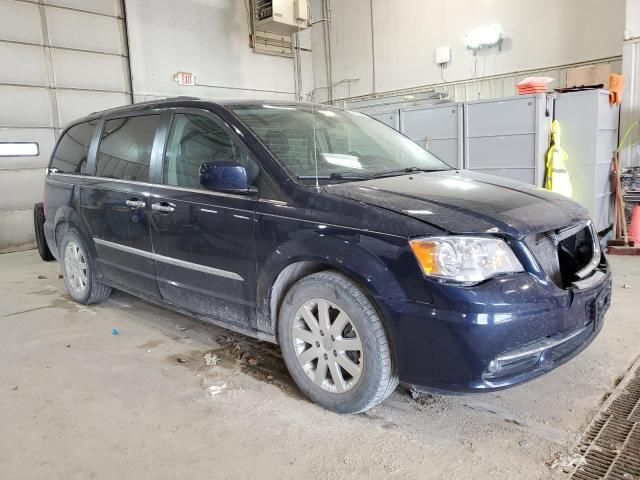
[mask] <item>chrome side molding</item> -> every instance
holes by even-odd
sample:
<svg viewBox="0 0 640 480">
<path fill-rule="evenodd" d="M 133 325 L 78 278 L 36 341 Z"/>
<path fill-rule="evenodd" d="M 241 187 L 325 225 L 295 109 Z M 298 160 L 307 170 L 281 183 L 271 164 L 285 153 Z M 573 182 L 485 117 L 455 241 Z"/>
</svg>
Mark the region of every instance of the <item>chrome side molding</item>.
<svg viewBox="0 0 640 480">
<path fill-rule="evenodd" d="M 239 281 L 244 281 L 244 278 L 237 273 L 194 263 L 183 260 L 165 256 L 139 249 L 97 238 L 93 238 L 94 243 L 133 254 L 156 261 L 184 268 Z"/>
</svg>

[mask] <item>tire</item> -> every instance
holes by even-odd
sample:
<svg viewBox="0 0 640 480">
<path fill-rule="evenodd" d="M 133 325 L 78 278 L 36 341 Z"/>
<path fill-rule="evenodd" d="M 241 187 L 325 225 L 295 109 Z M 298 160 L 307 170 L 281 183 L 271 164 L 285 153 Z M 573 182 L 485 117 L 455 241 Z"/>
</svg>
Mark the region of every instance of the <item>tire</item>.
<svg viewBox="0 0 640 480">
<path fill-rule="evenodd" d="M 77 231 L 73 229 L 68 229 L 64 234 L 60 242 L 59 251 L 59 255 L 63 273 L 65 285 L 70 296 L 77 302 L 83 304 L 91 304 L 100 302 L 108 298 L 111 292 L 111 288 L 98 280 L 96 276 L 95 267 L 95 263 L 85 243 Z"/>
<path fill-rule="evenodd" d="M 34 206 L 34 226 L 37 249 L 42 260 L 47 262 L 55 260 L 55 258 L 49 248 L 44 233 L 44 227 L 45 217 L 42 203 L 36 203 Z"/>
<path fill-rule="evenodd" d="M 300 390 L 312 401 L 330 410 L 344 414 L 352 414 L 364 411 L 383 401 L 394 391 L 398 384 L 398 377 L 384 325 L 374 306 L 358 286 L 342 274 L 331 271 L 324 271 L 304 277 L 287 292 L 280 309 L 278 331 L 280 347 L 289 372 Z"/>
</svg>

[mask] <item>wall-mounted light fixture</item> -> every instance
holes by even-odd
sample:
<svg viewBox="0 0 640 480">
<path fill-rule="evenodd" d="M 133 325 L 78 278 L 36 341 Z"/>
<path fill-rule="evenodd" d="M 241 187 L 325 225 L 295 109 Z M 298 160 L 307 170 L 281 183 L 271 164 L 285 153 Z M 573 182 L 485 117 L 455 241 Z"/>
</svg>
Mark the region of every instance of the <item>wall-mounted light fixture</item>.
<svg viewBox="0 0 640 480">
<path fill-rule="evenodd" d="M 496 46 L 500 47 L 504 40 L 502 29 L 498 24 L 486 27 L 478 28 L 467 33 L 464 38 L 466 47 L 474 52 L 479 50 L 491 48 Z"/>
<path fill-rule="evenodd" d="M 0 157 L 9 157 L 32 156 L 39 156 L 39 146 L 37 142 L 0 142 Z"/>
</svg>

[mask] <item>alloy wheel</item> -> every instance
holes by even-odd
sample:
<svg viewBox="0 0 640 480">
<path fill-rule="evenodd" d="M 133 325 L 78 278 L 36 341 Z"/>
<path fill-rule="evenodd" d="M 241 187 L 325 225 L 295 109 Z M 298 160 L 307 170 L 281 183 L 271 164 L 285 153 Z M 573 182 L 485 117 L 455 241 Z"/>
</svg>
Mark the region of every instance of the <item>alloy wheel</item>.
<svg viewBox="0 0 640 480">
<path fill-rule="evenodd" d="M 68 285 L 76 295 L 81 296 L 86 292 L 88 280 L 87 281 L 88 269 L 86 255 L 80 246 L 75 241 L 69 241 L 66 245 L 64 255 L 64 262 L 65 274 L 68 280 Z"/>
<path fill-rule="evenodd" d="M 334 393 L 341 393 L 351 390 L 358 382 L 362 374 L 363 362 L 363 349 L 361 340 L 351 319 L 344 310 L 337 305 L 325 299 L 311 299 L 302 305 L 298 310 L 292 324 L 292 337 L 298 362 L 310 379 L 318 386 L 324 390 Z"/>
</svg>

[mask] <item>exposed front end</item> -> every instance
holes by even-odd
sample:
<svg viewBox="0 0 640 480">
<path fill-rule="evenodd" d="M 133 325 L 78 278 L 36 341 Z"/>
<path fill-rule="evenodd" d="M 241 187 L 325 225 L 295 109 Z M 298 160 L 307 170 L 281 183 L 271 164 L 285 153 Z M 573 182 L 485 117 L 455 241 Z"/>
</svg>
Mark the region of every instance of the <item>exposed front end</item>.
<svg viewBox="0 0 640 480">
<path fill-rule="evenodd" d="M 424 276 L 434 299 L 432 303 L 378 299 L 391 323 L 397 345 L 396 349 L 401 380 L 414 385 L 445 391 L 480 391 L 504 388 L 530 380 L 564 363 L 582 351 L 595 337 L 602 327 L 603 319 L 611 300 L 611 281 L 607 262 L 601 251 L 597 234 L 590 221 L 582 221 L 568 227 L 532 234 L 521 240 L 508 241 L 525 271 L 497 276 L 473 285 L 446 282 Z"/>
</svg>

